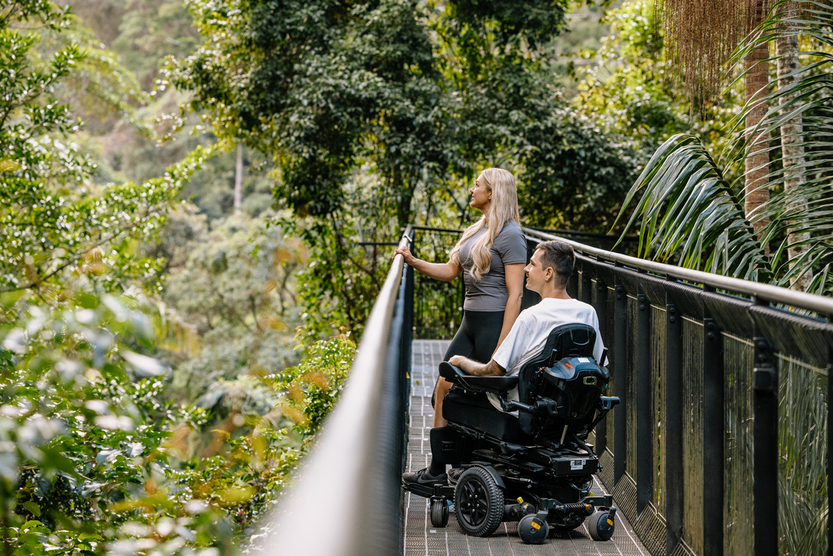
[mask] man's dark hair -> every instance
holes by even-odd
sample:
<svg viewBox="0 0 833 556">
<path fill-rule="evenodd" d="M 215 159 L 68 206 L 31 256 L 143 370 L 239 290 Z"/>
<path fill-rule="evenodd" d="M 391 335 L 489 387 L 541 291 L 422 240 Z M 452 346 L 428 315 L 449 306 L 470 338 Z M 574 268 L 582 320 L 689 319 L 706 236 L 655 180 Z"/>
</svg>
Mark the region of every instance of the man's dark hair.
<svg viewBox="0 0 833 556">
<path fill-rule="evenodd" d="M 540 261 L 543 269 L 552 268 L 556 276 L 556 286 L 560 289 L 566 288 L 567 283 L 574 270 L 575 262 L 575 254 L 573 249 L 569 244 L 556 240 L 540 242 L 537 247 L 541 252 Z"/>
</svg>

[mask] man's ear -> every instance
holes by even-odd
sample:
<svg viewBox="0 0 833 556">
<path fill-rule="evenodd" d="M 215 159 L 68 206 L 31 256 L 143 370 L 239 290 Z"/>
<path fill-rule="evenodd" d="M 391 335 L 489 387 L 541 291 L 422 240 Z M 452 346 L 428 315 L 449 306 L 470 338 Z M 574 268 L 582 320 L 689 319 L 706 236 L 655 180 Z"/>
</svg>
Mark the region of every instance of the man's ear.
<svg viewBox="0 0 833 556">
<path fill-rule="evenodd" d="M 546 281 L 550 281 L 553 277 L 554 275 L 554 271 L 552 267 L 546 267 L 544 270 L 544 276 Z"/>
</svg>

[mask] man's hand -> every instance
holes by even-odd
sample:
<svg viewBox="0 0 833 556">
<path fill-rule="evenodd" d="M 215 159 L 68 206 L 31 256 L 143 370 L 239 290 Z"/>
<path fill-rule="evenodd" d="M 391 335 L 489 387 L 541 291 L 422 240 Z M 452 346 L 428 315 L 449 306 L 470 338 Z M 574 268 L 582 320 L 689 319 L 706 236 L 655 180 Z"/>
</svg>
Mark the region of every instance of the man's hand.
<svg viewBox="0 0 833 556">
<path fill-rule="evenodd" d="M 493 360 L 490 360 L 488 364 L 479 363 L 470 359 L 458 355 L 454 355 L 449 359 L 449 363 L 462 369 L 464 373 L 475 376 L 504 376 L 505 370 Z"/>
</svg>

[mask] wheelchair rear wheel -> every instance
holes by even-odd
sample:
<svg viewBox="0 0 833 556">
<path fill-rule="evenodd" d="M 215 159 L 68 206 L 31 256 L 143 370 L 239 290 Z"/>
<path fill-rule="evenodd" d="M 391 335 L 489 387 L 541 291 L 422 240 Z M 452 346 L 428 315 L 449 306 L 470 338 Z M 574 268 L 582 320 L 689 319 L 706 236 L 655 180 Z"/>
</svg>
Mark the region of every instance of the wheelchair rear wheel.
<svg viewBox="0 0 833 556">
<path fill-rule="evenodd" d="M 487 536 L 493 533 L 502 521 L 504 510 L 504 494 L 491 474 L 485 469 L 479 466 L 473 466 L 465 471 L 459 478 L 455 491 L 455 508 L 457 520 L 464 532 L 470 535 L 480 537 Z"/>
</svg>

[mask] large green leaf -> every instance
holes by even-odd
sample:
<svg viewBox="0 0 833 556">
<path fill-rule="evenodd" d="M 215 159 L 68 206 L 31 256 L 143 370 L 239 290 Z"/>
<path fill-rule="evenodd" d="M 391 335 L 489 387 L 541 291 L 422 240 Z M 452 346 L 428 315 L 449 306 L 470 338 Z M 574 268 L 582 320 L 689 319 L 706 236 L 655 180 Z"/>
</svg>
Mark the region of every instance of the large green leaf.
<svg viewBox="0 0 833 556">
<path fill-rule="evenodd" d="M 623 205 L 622 213 L 641 195 L 624 230 L 623 236 L 641 219 L 639 254 L 644 257 L 667 262 L 672 261 L 682 266 L 757 280 L 768 276 L 768 260 L 755 235 L 752 226 L 745 218 L 741 207 L 721 169 L 697 138 L 684 135 L 675 135 L 666 141 L 652 158 L 629 193 Z"/>
</svg>

